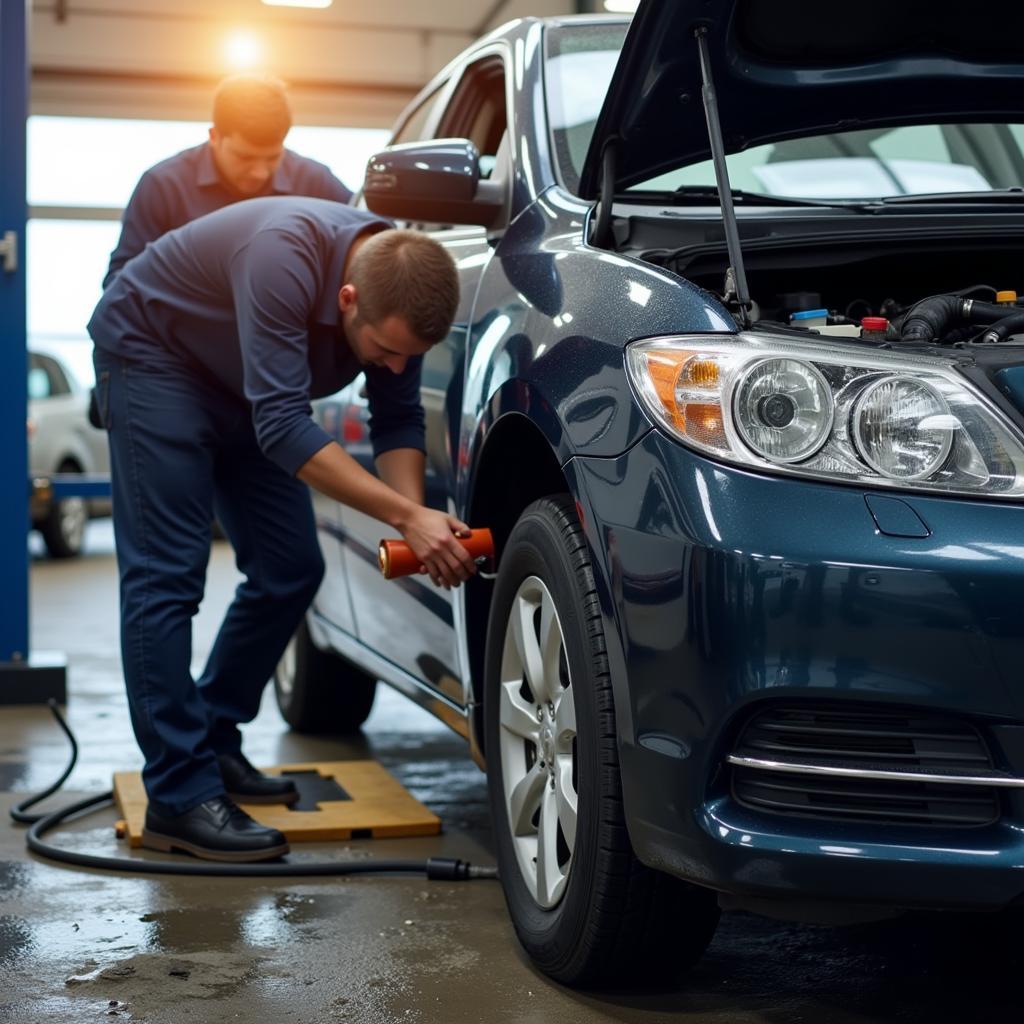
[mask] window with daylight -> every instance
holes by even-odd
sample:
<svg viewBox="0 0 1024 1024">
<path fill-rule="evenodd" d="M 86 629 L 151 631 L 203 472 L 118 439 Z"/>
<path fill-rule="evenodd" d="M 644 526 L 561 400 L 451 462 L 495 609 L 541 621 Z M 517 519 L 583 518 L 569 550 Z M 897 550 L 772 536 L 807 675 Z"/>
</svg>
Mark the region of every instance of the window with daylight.
<svg viewBox="0 0 1024 1024">
<path fill-rule="evenodd" d="M 28 124 L 28 154 L 27 303 L 29 349 L 57 354 L 86 385 L 91 383 L 91 346 L 84 328 L 99 297 L 110 254 L 119 236 L 121 214 L 141 173 L 157 162 L 206 139 L 208 122 L 195 122 L 32 116 Z M 388 142 L 389 130 L 295 126 L 288 135 L 287 147 L 328 165 L 353 191 L 360 187 L 368 156 Z"/>
</svg>

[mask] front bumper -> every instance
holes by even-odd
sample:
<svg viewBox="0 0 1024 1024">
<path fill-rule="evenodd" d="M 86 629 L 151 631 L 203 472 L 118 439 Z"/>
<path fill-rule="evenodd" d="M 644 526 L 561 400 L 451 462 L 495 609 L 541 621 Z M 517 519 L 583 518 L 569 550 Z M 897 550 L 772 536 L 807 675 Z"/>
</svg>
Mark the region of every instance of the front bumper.
<svg viewBox="0 0 1024 1024">
<path fill-rule="evenodd" d="M 723 891 L 752 897 L 974 908 L 1002 906 L 1024 893 L 1024 794 L 1002 789 L 998 821 L 981 827 L 897 824 L 766 813 L 736 801 L 726 762 L 743 721 L 772 701 L 806 701 L 923 710 L 956 716 L 982 732 L 998 772 L 1024 778 L 1024 616 L 1019 613 L 1024 573 L 1024 507 L 901 494 L 929 529 L 925 538 L 881 534 L 860 489 L 755 474 L 710 463 L 654 431 L 618 460 L 576 459 L 570 464 L 602 594 L 615 687 L 625 808 L 633 845 L 644 862 Z"/>
</svg>

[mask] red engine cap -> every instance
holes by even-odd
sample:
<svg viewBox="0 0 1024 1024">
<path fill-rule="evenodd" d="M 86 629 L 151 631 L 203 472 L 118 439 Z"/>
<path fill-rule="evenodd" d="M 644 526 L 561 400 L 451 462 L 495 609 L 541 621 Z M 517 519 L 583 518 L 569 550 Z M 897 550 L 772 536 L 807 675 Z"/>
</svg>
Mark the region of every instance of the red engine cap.
<svg viewBox="0 0 1024 1024">
<path fill-rule="evenodd" d="M 862 330 L 869 331 L 883 332 L 887 330 L 889 323 L 885 317 L 864 317 L 861 321 Z"/>
</svg>

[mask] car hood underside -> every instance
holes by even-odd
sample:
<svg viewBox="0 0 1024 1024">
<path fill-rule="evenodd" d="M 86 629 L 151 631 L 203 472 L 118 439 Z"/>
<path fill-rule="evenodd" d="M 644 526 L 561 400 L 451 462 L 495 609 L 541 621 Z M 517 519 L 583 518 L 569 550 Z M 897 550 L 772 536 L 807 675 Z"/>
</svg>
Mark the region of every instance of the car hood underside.
<svg viewBox="0 0 1024 1024">
<path fill-rule="evenodd" d="M 779 140 L 891 124 L 1020 121 L 1024 115 L 1024 64 L 1021 60 L 1024 7 L 999 0 L 978 0 L 968 7 L 893 3 L 889 0 L 861 0 L 857 3 L 809 4 L 802 0 L 643 0 L 630 28 L 581 174 L 580 193 L 594 199 L 600 193 L 603 153 L 610 142 L 616 146 L 616 187 L 622 189 L 661 172 L 710 158 L 696 34 L 705 31 L 726 152 Z"/>
</svg>

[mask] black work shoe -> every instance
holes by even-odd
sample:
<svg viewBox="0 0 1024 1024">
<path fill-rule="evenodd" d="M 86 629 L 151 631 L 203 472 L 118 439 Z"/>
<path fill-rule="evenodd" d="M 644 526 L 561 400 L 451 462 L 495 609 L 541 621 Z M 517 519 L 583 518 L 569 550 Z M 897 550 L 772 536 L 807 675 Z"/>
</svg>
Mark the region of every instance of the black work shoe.
<svg viewBox="0 0 1024 1024">
<path fill-rule="evenodd" d="M 289 846 L 283 832 L 258 824 L 228 797 L 213 797 L 180 816 L 164 817 L 147 808 L 141 844 L 146 848 L 165 852 L 182 851 L 207 860 L 238 862 L 258 861 L 276 858 L 289 852 Z"/>
<path fill-rule="evenodd" d="M 241 803 L 256 804 L 282 803 L 288 805 L 293 804 L 299 800 L 299 794 L 293 781 L 263 774 L 253 767 L 241 753 L 235 755 L 219 755 L 217 759 L 226 791 L 231 798 Z"/>
</svg>

